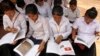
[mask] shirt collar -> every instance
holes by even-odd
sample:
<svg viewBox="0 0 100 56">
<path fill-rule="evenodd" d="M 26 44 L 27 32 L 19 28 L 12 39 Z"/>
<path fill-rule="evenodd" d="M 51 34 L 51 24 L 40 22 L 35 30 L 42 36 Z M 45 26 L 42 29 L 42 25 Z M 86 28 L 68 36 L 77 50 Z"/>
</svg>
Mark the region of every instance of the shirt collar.
<svg viewBox="0 0 100 56">
<path fill-rule="evenodd" d="M 64 16 L 63 15 L 60 23 L 60 25 L 66 22 L 66 20 L 64 20 Z M 57 24 L 54 19 L 53 16 L 50 20 L 50 24 L 51 23 Z"/>
</svg>

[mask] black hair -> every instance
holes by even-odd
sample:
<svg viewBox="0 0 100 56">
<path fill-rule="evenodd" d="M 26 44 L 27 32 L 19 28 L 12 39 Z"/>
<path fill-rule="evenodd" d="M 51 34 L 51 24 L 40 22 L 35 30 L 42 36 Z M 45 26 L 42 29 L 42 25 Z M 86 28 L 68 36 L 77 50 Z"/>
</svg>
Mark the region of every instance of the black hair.
<svg viewBox="0 0 100 56">
<path fill-rule="evenodd" d="M 91 19 L 95 19 L 98 13 L 95 7 L 91 7 L 93 8 L 88 9 L 85 14 L 85 16 L 87 16 L 91 18 Z"/>
<path fill-rule="evenodd" d="M 38 9 L 37 9 L 36 5 L 32 4 L 30 4 L 26 6 L 25 11 L 26 14 L 32 13 L 33 14 L 37 14 L 38 13 Z"/>
<path fill-rule="evenodd" d="M 71 5 L 73 5 L 77 6 L 77 0 L 72 0 L 68 3 Z"/>
<path fill-rule="evenodd" d="M 54 0 L 54 6 L 59 5 L 61 5 L 62 4 L 62 0 Z"/>
<path fill-rule="evenodd" d="M 16 10 L 15 5 L 9 0 L 4 0 L 1 2 L 1 6 L 0 6 L 3 12 L 5 11 L 12 10 Z"/>
<path fill-rule="evenodd" d="M 52 15 L 56 15 L 55 14 L 59 16 L 62 16 L 63 14 L 63 8 L 60 6 L 54 6 L 52 10 Z"/>
<path fill-rule="evenodd" d="M 24 0 L 17 0 L 16 3 L 18 7 L 22 8 L 26 5 L 25 4 Z"/>
<path fill-rule="evenodd" d="M 44 0 L 35 0 L 36 5 L 39 1 L 40 2 Z"/>
</svg>

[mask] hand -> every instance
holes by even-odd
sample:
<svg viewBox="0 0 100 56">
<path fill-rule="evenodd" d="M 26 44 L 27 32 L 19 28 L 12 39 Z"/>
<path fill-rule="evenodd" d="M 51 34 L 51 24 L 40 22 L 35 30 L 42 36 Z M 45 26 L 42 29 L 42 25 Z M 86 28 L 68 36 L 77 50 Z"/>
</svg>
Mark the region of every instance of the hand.
<svg viewBox="0 0 100 56">
<path fill-rule="evenodd" d="M 59 44 L 63 38 L 62 34 L 61 36 L 60 34 L 55 41 L 58 45 Z"/>
<path fill-rule="evenodd" d="M 7 31 L 11 32 L 11 28 L 9 27 L 7 27 L 6 30 Z"/>
<path fill-rule="evenodd" d="M 72 37 L 72 40 L 75 40 L 75 37 Z"/>
<path fill-rule="evenodd" d="M 81 44 L 78 43 L 77 45 L 79 46 L 81 50 L 84 50 L 85 48 L 85 46 Z"/>
<path fill-rule="evenodd" d="M 14 42 L 10 44 L 14 45 L 18 42 L 17 41 L 12 41 Z"/>
<path fill-rule="evenodd" d="M 11 32 L 15 33 L 19 30 L 15 28 L 14 28 L 13 27 Z"/>
<path fill-rule="evenodd" d="M 38 51 L 39 52 L 40 52 L 44 49 L 45 43 L 43 40 L 39 46 Z"/>
</svg>

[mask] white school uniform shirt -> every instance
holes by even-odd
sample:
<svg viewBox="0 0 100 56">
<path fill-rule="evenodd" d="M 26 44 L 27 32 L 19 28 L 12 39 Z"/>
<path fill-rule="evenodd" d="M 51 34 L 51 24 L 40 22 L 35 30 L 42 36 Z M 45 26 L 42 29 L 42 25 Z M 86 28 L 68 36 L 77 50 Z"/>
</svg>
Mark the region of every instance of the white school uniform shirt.
<svg viewBox="0 0 100 56">
<path fill-rule="evenodd" d="M 51 9 L 53 5 L 54 7 L 54 0 L 47 0 L 47 3 L 50 5 Z M 67 4 L 68 4 L 70 0 L 62 0 L 62 6 L 67 6 Z"/>
<path fill-rule="evenodd" d="M 18 11 L 22 14 L 25 14 L 25 6 L 23 9 L 17 6 L 17 3 L 15 6 Z"/>
<path fill-rule="evenodd" d="M 4 30 L 8 27 L 12 28 L 13 26 L 14 28 L 20 28 L 20 32 L 22 32 L 26 34 L 26 31 L 27 31 L 27 26 L 26 26 L 26 22 L 24 16 L 22 14 L 19 14 L 18 12 L 15 12 L 15 14 L 12 21 L 10 20 L 10 18 L 5 14 L 3 15 L 3 26 L 4 26 Z M 18 17 L 17 16 L 18 16 Z M 17 17 L 17 18 L 16 17 Z M 15 19 L 16 18 L 16 19 Z"/>
<path fill-rule="evenodd" d="M 44 2 L 43 6 L 38 6 L 40 5 L 35 4 L 37 7 L 40 14 L 41 15 L 45 17 L 51 17 L 52 15 L 50 7 L 47 2 Z"/>
<path fill-rule="evenodd" d="M 36 1 L 34 0 L 24 0 L 24 1 L 26 5 L 31 4 L 32 4 Z"/>
<path fill-rule="evenodd" d="M 57 36 L 62 35 L 63 37 L 63 39 L 65 39 L 70 35 L 72 30 L 71 27 L 71 26 L 68 19 L 67 18 L 63 16 L 61 20 L 60 25 L 58 25 L 55 21 L 53 17 L 49 20 L 50 30 L 50 39 L 48 40 L 46 53 L 53 53 L 58 54 L 58 51 L 56 50 L 59 50 L 59 43 L 58 45 L 55 41 L 56 38 L 57 40 Z"/>
<path fill-rule="evenodd" d="M 68 8 L 65 15 L 68 17 L 69 21 L 75 22 L 73 21 L 77 20 L 75 19 L 80 17 L 80 12 L 78 8 L 75 8 L 77 9 L 73 12 L 70 8 Z"/>
<path fill-rule="evenodd" d="M 29 16 L 25 15 L 25 11 L 26 5 L 23 9 L 19 7 L 18 8 L 17 3 L 15 6 L 16 8 L 19 12 L 21 14 L 24 16 L 26 21 L 28 21 L 28 17 Z"/>
<path fill-rule="evenodd" d="M 48 20 L 46 19 L 42 16 L 38 15 L 38 18 L 35 23 L 32 19 L 29 18 L 29 23 L 30 27 L 28 28 L 30 28 L 27 36 L 28 37 L 32 36 L 33 37 L 36 39 L 38 39 L 42 40 L 46 42 L 48 40 L 49 36 L 49 29 L 48 25 L 49 27 Z"/>
<path fill-rule="evenodd" d="M 57 36 L 62 35 L 64 40 L 65 39 L 70 35 L 70 34 L 72 30 L 71 28 L 71 24 L 70 24 L 68 19 L 65 17 L 63 15 L 59 26 L 58 24 L 57 24 L 53 17 L 49 20 L 49 22 L 51 30 L 50 35 L 52 36 L 49 36 L 54 38 L 55 36 L 55 40 Z"/>
<path fill-rule="evenodd" d="M 86 24 L 85 19 L 84 21 L 84 17 L 81 17 L 77 19 L 73 25 L 74 30 L 75 29 L 78 29 L 78 35 L 80 36 L 84 36 L 84 35 L 88 36 L 86 35 L 91 36 L 95 36 L 95 32 L 100 32 L 100 23 L 97 22 L 95 18 L 90 24 Z"/>
</svg>

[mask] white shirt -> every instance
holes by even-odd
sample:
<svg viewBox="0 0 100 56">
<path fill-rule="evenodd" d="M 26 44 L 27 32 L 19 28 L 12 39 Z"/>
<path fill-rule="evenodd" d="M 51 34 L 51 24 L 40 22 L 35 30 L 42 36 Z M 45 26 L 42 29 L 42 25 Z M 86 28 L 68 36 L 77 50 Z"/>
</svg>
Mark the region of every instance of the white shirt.
<svg viewBox="0 0 100 56">
<path fill-rule="evenodd" d="M 15 14 L 12 21 L 10 19 L 6 14 L 5 15 L 3 15 L 3 25 L 5 30 L 7 27 L 10 27 L 10 28 L 14 27 L 14 28 L 20 28 L 21 32 L 25 33 L 26 34 L 26 31 L 27 31 L 27 26 L 26 26 L 26 22 L 25 19 L 23 15 L 19 14 L 18 12 L 15 12 Z M 18 16 L 18 17 L 17 16 Z M 16 17 L 17 17 L 17 18 Z M 15 19 L 16 18 L 16 19 Z"/>
<path fill-rule="evenodd" d="M 84 21 L 84 17 L 81 17 L 77 19 L 73 25 L 73 28 L 78 29 L 78 35 L 80 36 L 89 35 L 90 36 L 95 35 L 95 32 L 100 32 L 100 23 L 99 23 L 94 19 L 90 24 L 86 24 L 85 19 Z"/>
<path fill-rule="evenodd" d="M 48 20 L 43 17 L 39 15 L 37 21 L 35 22 L 31 19 L 29 17 L 29 21 L 30 27 L 29 32 L 27 36 L 28 37 L 32 36 L 33 37 L 37 39 L 41 39 L 46 42 L 48 40 L 49 36 L 49 26 L 48 28 L 49 24 L 48 26 Z"/>
<path fill-rule="evenodd" d="M 70 8 L 68 8 L 65 15 L 68 17 L 69 21 L 70 21 L 74 22 L 76 19 L 76 18 L 80 17 L 80 12 L 78 8 L 75 8 L 77 9 L 73 12 Z"/>
<path fill-rule="evenodd" d="M 62 0 L 62 6 L 63 6 L 67 7 L 67 3 L 68 4 L 70 0 Z M 54 7 L 54 0 L 47 0 L 47 1 L 51 8 L 52 8 L 53 5 Z"/>
<path fill-rule="evenodd" d="M 17 6 L 17 3 L 15 6 L 18 11 L 22 14 L 25 14 L 25 8 L 23 8 L 23 9 Z"/>
<path fill-rule="evenodd" d="M 21 14 L 24 16 L 26 21 L 28 21 L 28 17 L 29 16 L 25 15 L 25 9 L 26 5 L 23 9 L 21 8 L 16 5 L 15 6 L 16 8 L 20 13 Z"/>
<path fill-rule="evenodd" d="M 59 43 L 58 45 L 55 41 L 56 38 L 57 40 L 57 36 L 62 35 L 63 37 L 63 39 L 65 39 L 70 35 L 72 30 L 71 27 L 71 26 L 68 19 L 67 18 L 63 16 L 59 25 L 56 23 L 53 17 L 49 20 L 50 28 L 51 28 L 50 31 L 50 39 L 47 44 L 47 51 L 45 52 L 50 53 L 54 53 L 58 54 L 57 48 L 59 51 Z"/>
<path fill-rule="evenodd" d="M 35 0 L 24 0 L 26 5 L 31 4 L 35 2 Z"/>
<path fill-rule="evenodd" d="M 51 17 L 52 13 L 51 12 L 50 5 L 49 7 L 48 3 L 44 2 L 43 6 L 40 6 L 36 4 L 37 7 L 40 14 L 41 15 L 45 17 Z"/>
<path fill-rule="evenodd" d="M 67 18 L 63 16 L 61 20 L 61 21 L 59 26 L 55 21 L 53 17 L 51 18 L 49 22 L 51 30 L 51 35 L 50 33 L 51 37 L 55 37 L 55 40 L 57 36 L 62 35 L 63 37 L 63 39 L 65 39 L 70 35 L 71 31 L 72 31 L 71 26 L 68 19 Z"/>
</svg>

